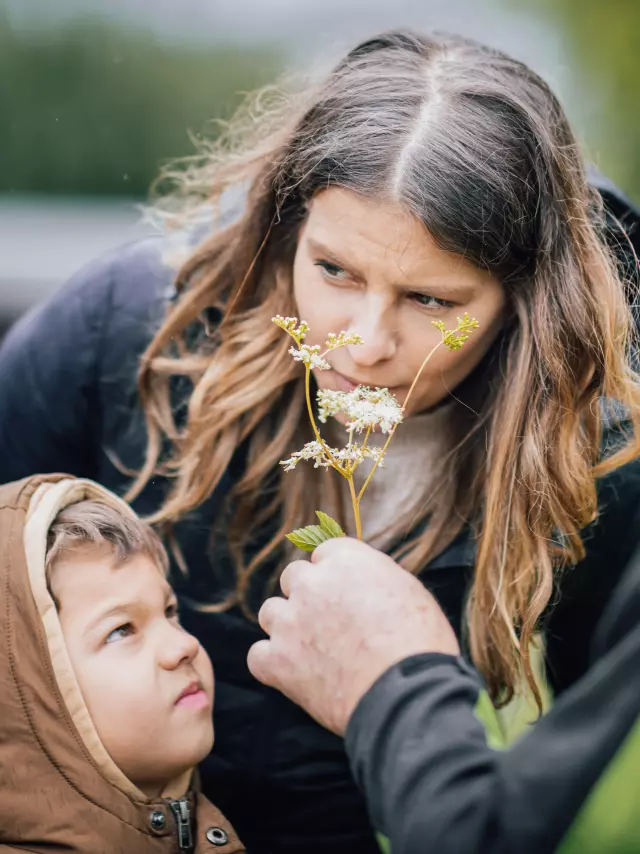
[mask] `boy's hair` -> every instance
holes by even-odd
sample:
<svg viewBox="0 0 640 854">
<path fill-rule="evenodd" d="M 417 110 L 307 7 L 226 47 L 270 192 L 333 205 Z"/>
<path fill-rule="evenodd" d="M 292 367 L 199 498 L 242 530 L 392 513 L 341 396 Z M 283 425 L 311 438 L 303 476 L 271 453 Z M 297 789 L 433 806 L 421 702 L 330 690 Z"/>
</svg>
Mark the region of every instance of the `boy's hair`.
<svg viewBox="0 0 640 854">
<path fill-rule="evenodd" d="M 129 558 L 138 554 L 144 554 L 151 558 L 165 576 L 168 574 L 169 564 L 167 553 L 159 537 L 152 528 L 134 515 L 126 513 L 110 505 L 91 500 L 85 500 L 65 507 L 55 518 L 48 531 L 45 569 L 48 579 L 53 564 L 66 550 L 84 545 L 95 546 L 109 545 L 118 563 L 123 563 Z"/>
</svg>

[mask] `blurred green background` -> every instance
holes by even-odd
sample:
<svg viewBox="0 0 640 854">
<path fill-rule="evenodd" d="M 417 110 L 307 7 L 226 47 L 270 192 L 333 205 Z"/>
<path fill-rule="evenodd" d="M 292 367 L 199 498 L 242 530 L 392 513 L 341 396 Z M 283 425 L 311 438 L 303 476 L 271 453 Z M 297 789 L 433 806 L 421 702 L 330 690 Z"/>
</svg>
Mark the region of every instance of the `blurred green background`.
<svg viewBox="0 0 640 854">
<path fill-rule="evenodd" d="M 212 117 L 229 118 L 239 94 L 272 79 L 282 67 L 282 56 L 271 47 L 239 48 L 220 44 L 210 47 L 163 43 L 150 30 L 87 18 L 47 27 L 12 28 L 6 12 L 0 16 L 0 191 L 76 194 L 144 196 L 161 160 L 191 152 L 188 132 L 206 131 Z"/>
<path fill-rule="evenodd" d="M 144 233 L 135 203 L 144 199 L 162 162 L 193 152 L 192 135 L 216 133 L 215 119 L 229 118 L 243 93 L 274 79 L 281 71 L 324 70 L 358 40 L 393 26 L 456 31 L 507 50 L 538 70 L 559 94 L 591 159 L 632 197 L 640 201 L 640 0 L 419 0 L 85 0 L 0 0 L 0 327 L 46 295 L 77 268 L 106 249 Z"/>
<path fill-rule="evenodd" d="M 284 28 L 243 44 L 216 28 L 214 18 L 207 34 L 187 27 L 176 39 L 168 19 L 164 30 L 152 27 L 159 13 L 150 2 L 133 20 L 124 3 L 114 4 L 121 14 L 106 14 L 108 5 L 67 3 L 68 14 L 56 16 L 51 7 L 64 11 L 65 0 L 44 5 L 33 0 L 20 0 L 21 15 L 16 2 L 0 1 L 0 192 L 144 196 L 161 160 L 192 151 L 187 131 L 202 132 L 213 117 L 229 117 L 240 93 L 270 80 L 281 70 L 301 60 L 291 50 L 298 36 Z M 550 78 L 561 76 L 567 107 L 596 162 L 638 200 L 640 194 L 640 0 L 509 0 L 491 4 L 477 0 L 496 21 L 513 19 L 511 45 L 503 35 L 501 45 L 521 55 L 531 18 L 550 29 L 562 47 L 549 59 L 544 44 L 527 46 Z M 397 21 L 420 27 L 439 26 L 439 6 L 425 0 L 423 12 L 410 17 L 399 3 Z M 345 0 L 340 15 L 351 20 L 360 14 L 362 33 L 374 31 L 363 16 L 364 5 Z M 269 19 L 269 3 L 251 4 L 246 6 L 248 28 L 261 15 Z M 466 3 L 458 2 L 461 31 L 467 29 Z M 341 19 L 329 29 L 323 21 L 333 44 Z M 544 34 L 532 32 L 529 38 L 544 41 Z M 130 0 L 131 5 L 145 7 L 142 1 Z M 527 14 L 525 21 L 512 16 Z M 393 17 L 380 23 L 392 25 Z"/>
<path fill-rule="evenodd" d="M 566 61 L 570 66 L 573 92 L 566 100 L 565 106 L 573 118 L 588 151 L 601 168 L 635 200 L 640 202 L 640 0 L 518 0 L 519 6 L 531 8 L 561 35 L 566 49 Z"/>
</svg>

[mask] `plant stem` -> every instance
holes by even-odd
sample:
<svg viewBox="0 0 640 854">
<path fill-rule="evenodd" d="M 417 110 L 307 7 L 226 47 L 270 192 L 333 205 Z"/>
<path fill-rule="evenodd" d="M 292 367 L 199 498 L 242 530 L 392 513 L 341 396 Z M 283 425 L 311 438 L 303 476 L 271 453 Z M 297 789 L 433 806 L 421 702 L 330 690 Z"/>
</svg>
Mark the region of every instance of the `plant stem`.
<svg viewBox="0 0 640 854">
<path fill-rule="evenodd" d="M 361 499 L 372 477 L 383 458 L 398 425 L 396 424 L 391 430 L 383 447 L 379 458 L 372 468 L 357 496 L 358 504 Z M 435 345 L 423 361 L 411 385 L 401 409 L 404 412 L 417 383 L 425 367 L 435 352 L 445 342 L 441 341 Z"/>
<path fill-rule="evenodd" d="M 363 451 L 364 451 L 367 446 L 368 440 L 370 436 L 372 429 L 370 425 L 367 429 L 364 440 L 361 447 Z"/>
<path fill-rule="evenodd" d="M 430 359 L 437 350 L 444 342 L 442 339 L 429 353 L 424 360 L 413 381 L 401 408 L 403 412 L 404 412 L 416 385 L 423 371 Z"/>
<path fill-rule="evenodd" d="M 356 496 L 355 488 L 353 479 L 353 475 L 349 475 L 348 479 L 351 496 L 356 528 L 357 539 L 362 540 L 362 534 L 359 501 L 359 496 Z"/>
<path fill-rule="evenodd" d="M 317 440 L 324 445 L 323 441 L 316 424 L 310 395 L 310 381 L 311 371 L 309 366 L 305 364 L 305 394 L 307 406 L 310 422 Z"/>
<path fill-rule="evenodd" d="M 379 459 L 374 464 L 357 496 L 358 502 L 360 501 L 372 477 L 384 456 L 397 427 L 397 423 L 389 433 L 388 437 L 381 451 Z"/>
<path fill-rule="evenodd" d="M 317 440 L 323 447 L 332 466 L 341 474 L 346 477 L 346 473 L 339 463 L 335 460 L 330 452 L 330 448 L 323 439 L 316 424 L 310 394 L 310 384 L 311 370 L 309 365 L 305 365 L 305 394 L 308 412 L 312 428 Z"/>
</svg>

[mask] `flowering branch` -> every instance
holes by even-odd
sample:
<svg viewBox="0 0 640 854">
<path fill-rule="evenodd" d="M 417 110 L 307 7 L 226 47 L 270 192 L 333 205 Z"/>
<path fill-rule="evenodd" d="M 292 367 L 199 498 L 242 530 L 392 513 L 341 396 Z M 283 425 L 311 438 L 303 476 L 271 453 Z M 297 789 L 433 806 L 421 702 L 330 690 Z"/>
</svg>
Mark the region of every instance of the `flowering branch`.
<svg viewBox="0 0 640 854">
<path fill-rule="evenodd" d="M 360 503 L 376 469 L 384 464 L 384 456 L 398 426 L 402 421 L 409 401 L 424 369 L 435 352 L 443 345 L 452 351 L 460 349 L 479 323 L 465 312 L 454 330 L 447 330 L 442 321 L 433 321 L 433 325 L 441 331 L 441 339 L 427 355 L 415 377 L 402 406 L 387 388 L 373 388 L 358 386 L 350 392 L 319 390 L 316 397 L 318 420 L 323 424 L 330 418 L 343 413 L 347 419 L 345 426 L 349 434 L 348 443 L 341 449 L 329 446 L 322 437 L 315 418 L 310 391 L 311 370 L 330 370 L 331 366 L 325 358 L 329 352 L 345 346 L 363 344 L 362 337 L 354 333 L 341 332 L 328 334 L 324 352 L 319 345 L 310 346 L 303 343 L 309 328 L 308 324 L 293 317 L 276 316 L 271 320 L 292 338 L 296 346 L 288 349 L 294 360 L 302 362 L 305 367 L 305 392 L 308 412 L 315 440 L 305 444 L 301 451 L 294 452 L 289 459 L 281 461 L 285 471 L 291 471 L 302 461 L 313 461 L 315 468 L 333 468 L 348 481 L 358 539 L 362 539 Z M 305 550 L 312 551 L 324 540 L 345 535 L 338 523 L 320 511 L 316 511 L 321 524 L 296 530 L 286 536 L 296 545 Z M 355 489 L 354 472 L 367 459 L 373 461 L 373 466 L 359 492 Z M 376 428 L 388 435 L 383 448 L 370 447 L 367 440 Z M 360 443 L 353 436 L 364 434 Z"/>
</svg>

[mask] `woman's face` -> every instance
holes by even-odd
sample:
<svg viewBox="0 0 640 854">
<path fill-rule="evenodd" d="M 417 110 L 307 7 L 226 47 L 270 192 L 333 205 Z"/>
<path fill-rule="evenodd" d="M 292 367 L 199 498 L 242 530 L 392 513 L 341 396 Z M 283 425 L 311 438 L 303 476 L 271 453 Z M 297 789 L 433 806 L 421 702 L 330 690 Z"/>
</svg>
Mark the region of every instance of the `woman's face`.
<svg viewBox="0 0 640 854">
<path fill-rule="evenodd" d="M 406 414 L 413 414 L 433 407 L 476 367 L 496 337 L 502 324 L 505 301 L 502 285 L 494 276 L 477 268 L 462 257 L 439 249 L 422 224 L 396 204 L 375 202 L 346 189 L 335 187 L 320 192 L 311 202 L 308 217 L 301 232 L 294 263 L 294 293 L 299 317 L 311 326 L 305 343 L 323 346 L 329 332 L 352 331 L 361 334 L 365 344 L 337 349 L 326 356 L 333 370 L 314 372 L 319 388 L 348 391 L 358 385 L 387 387 L 402 403 L 425 357 L 442 337 L 431 321 L 442 320 L 447 329 L 454 329 L 465 311 L 480 324 L 460 350 L 450 351 L 442 345 L 426 367 L 410 401 Z"/>
</svg>

